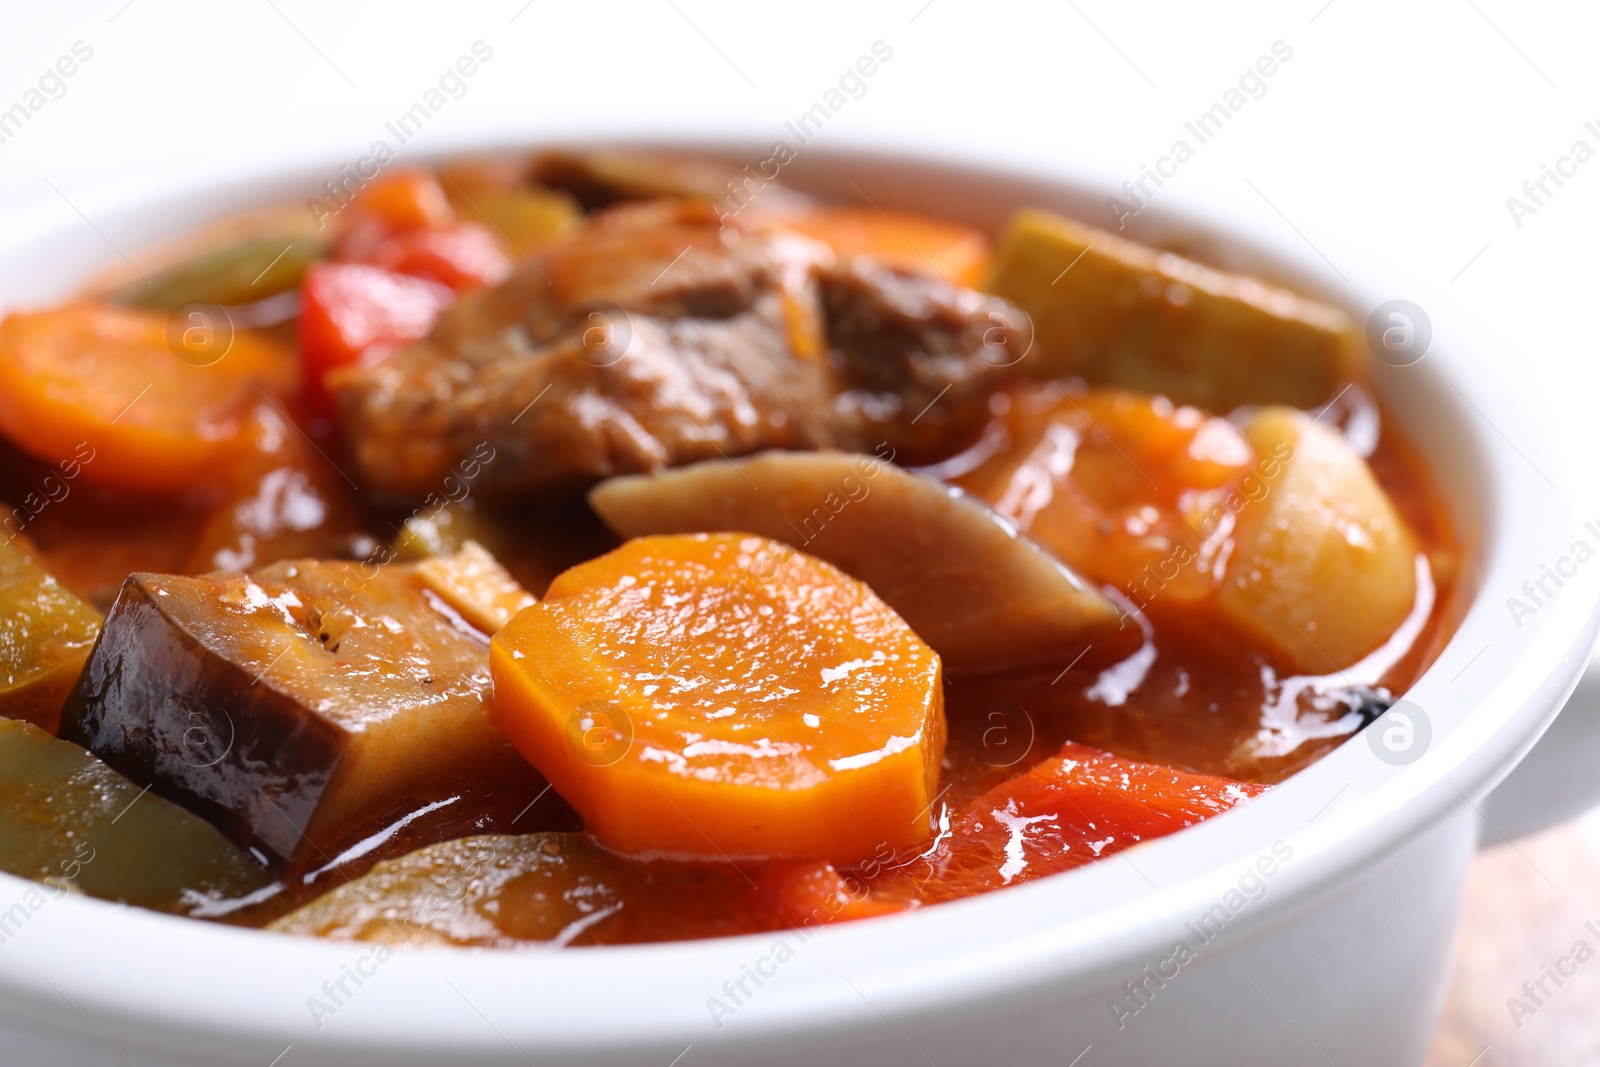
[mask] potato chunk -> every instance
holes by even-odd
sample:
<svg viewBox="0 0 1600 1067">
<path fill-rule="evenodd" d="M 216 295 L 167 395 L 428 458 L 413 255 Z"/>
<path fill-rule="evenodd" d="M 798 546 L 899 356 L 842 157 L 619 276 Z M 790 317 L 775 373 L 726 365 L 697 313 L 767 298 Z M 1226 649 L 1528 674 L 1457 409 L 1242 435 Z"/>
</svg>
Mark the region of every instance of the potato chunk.
<svg viewBox="0 0 1600 1067">
<path fill-rule="evenodd" d="M 193 911 L 216 899 L 237 898 L 263 887 L 268 881 L 266 869 L 200 819 L 164 799 L 151 795 L 75 745 L 52 737 L 27 723 L 0 719 L 0 871 L 99 897 L 162 910 Z"/>
<path fill-rule="evenodd" d="M 494 718 L 508 737 L 582 815 L 594 836 L 620 852 L 706 858 L 813 857 L 849 863 L 880 848 L 913 845 L 929 837 L 929 808 L 936 794 L 945 737 L 939 657 L 865 586 L 823 562 L 759 536 L 725 533 L 642 538 L 560 575 L 541 602 L 519 615 L 493 639 Z"/>
<path fill-rule="evenodd" d="M 1001 236 L 989 288 L 1027 311 L 1033 320 L 1035 349 L 1020 368 L 1041 377 L 1081 377 L 1091 382 L 1159 394 L 1221 414 L 1244 404 L 1275 403 L 1309 408 L 1330 400 L 1342 383 L 1360 375 L 1364 351 L 1351 320 L 1341 311 L 1245 276 L 1228 273 L 1043 211 L 1026 209 L 1012 218 Z"/>
<path fill-rule="evenodd" d="M 505 625 L 516 614 L 536 601 L 487 550 L 475 541 L 468 540 L 452 555 L 428 559 L 414 565 L 425 586 L 441 598 L 475 628 L 491 635 Z"/>
<path fill-rule="evenodd" d="M 1117 609 L 1063 565 L 975 498 L 867 455 L 767 452 L 744 460 L 707 462 L 649 476 L 620 476 L 592 490 L 590 504 L 619 536 L 744 529 L 801 548 L 869 584 L 952 669 L 995 667 L 1025 661 L 1075 657 L 1087 644 L 1118 629 Z"/>
<path fill-rule="evenodd" d="M 354 563 L 292 561 L 253 572 L 190 577 L 136 573 L 128 580 L 108 617 L 104 633 L 63 716 L 63 736 L 83 744 L 117 769 L 211 820 L 233 839 L 281 861 L 298 861 L 358 812 L 402 799 L 428 779 L 519 763 L 484 710 L 490 684 L 486 639 L 432 590 L 414 566 L 398 565 L 377 569 Z"/>
<path fill-rule="evenodd" d="M 54 734 L 62 705 L 77 680 L 102 622 L 99 613 L 59 583 L 40 563 L 36 548 L 22 535 L 0 543 L 0 716 L 28 721 Z"/>
<path fill-rule="evenodd" d="M 1234 551 L 1217 598 L 1218 609 L 1228 618 L 1287 657 L 1297 670 L 1322 675 L 1351 665 L 1381 645 L 1412 611 L 1417 594 L 1418 543 L 1365 463 L 1336 432 L 1319 426 L 1301 411 L 1267 407 L 1254 416 L 1244 431 L 1264 465 L 1265 494 L 1240 512 Z"/>
</svg>

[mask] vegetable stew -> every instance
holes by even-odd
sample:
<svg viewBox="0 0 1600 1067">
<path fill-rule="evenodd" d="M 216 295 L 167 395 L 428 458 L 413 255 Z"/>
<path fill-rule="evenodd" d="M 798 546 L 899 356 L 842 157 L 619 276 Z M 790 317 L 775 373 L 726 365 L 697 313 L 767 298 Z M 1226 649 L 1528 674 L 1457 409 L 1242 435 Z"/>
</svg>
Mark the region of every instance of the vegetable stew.
<svg viewBox="0 0 1600 1067">
<path fill-rule="evenodd" d="M 870 203 L 835 204 L 771 182 L 729 211 L 739 172 L 715 160 L 633 152 L 560 152 L 382 171 L 307 222 L 284 208 L 202 231 L 148 271 L 0 321 L 0 795 L 0 869 L 66 891 L 222 922 L 323 937 L 484 946 L 645 942 L 813 926 L 903 912 L 1064 872 L 1244 805 L 1366 727 L 1427 669 L 1451 633 L 1460 550 L 1429 476 L 1368 387 L 1369 351 L 1345 312 L 1314 299 L 1029 208 L 995 234 Z"/>
</svg>

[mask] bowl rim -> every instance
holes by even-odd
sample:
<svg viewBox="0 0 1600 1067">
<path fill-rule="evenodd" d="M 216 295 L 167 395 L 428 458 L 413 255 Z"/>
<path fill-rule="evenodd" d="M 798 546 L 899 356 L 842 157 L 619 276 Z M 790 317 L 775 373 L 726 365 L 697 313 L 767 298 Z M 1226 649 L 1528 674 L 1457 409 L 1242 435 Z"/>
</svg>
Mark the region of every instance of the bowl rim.
<svg viewBox="0 0 1600 1067">
<path fill-rule="evenodd" d="M 1596 640 L 1600 576 L 1581 571 L 1528 627 L 1512 628 L 1497 599 L 1564 547 L 1577 526 L 1565 458 L 1529 375 L 1492 372 L 1518 366 L 1515 353 L 1442 295 L 1386 270 L 1322 233 L 1285 233 L 1260 217 L 1174 190 L 1135 219 L 1134 235 L 1190 234 L 1352 309 L 1401 292 L 1430 308 L 1439 356 L 1401 378 L 1381 367 L 1378 390 L 1385 400 L 1406 401 L 1462 439 L 1479 468 L 1482 586 L 1455 636 L 1411 694 L 1439 723 L 1437 740 L 1420 759 L 1404 768 L 1382 764 L 1359 743 L 1343 745 L 1252 804 L 1101 863 L 1011 889 L 901 915 L 821 930 L 797 944 L 780 981 L 744 1000 L 717 1026 L 709 1002 L 787 935 L 769 934 L 658 945 L 492 951 L 418 948 L 397 955 L 317 1026 L 308 1002 L 372 953 L 369 948 L 217 926 L 70 896 L 49 902 L 0 950 L 0 1015 L 62 1020 L 84 1012 L 104 1026 L 192 1035 L 196 1040 L 411 1052 L 424 1048 L 494 1055 L 512 1049 L 657 1049 L 701 1041 L 756 1044 L 901 1020 L 950 1019 L 1016 1012 L 1049 997 L 1098 994 L 1170 944 L 1172 932 L 1221 896 L 1265 847 L 1282 841 L 1294 849 L 1265 896 L 1237 917 L 1240 940 L 1263 936 L 1489 791 L 1535 741 L 1575 685 Z M 916 139 L 841 138 L 802 156 L 805 172 L 852 167 L 851 177 L 909 207 L 942 180 L 1054 191 L 1054 203 L 1096 204 L 1120 186 L 1107 169 L 1019 156 L 986 159 L 974 148 L 930 153 Z M 207 196 L 246 198 L 328 174 L 330 156 L 320 147 L 265 169 L 237 159 L 75 200 L 111 231 L 182 232 Z M 464 130 L 430 155 L 577 143 L 677 147 L 759 160 L 771 142 L 754 131 L 694 130 L 641 134 L 637 124 L 590 124 L 582 129 Z M 0 263 L 66 243 L 77 216 L 10 218 L 0 211 Z M 0 874 L 0 915 L 19 902 L 32 883 Z M 441 1009 L 442 977 L 464 1001 Z M 543 1011 L 526 1011 L 530 987 L 544 998 Z"/>
</svg>

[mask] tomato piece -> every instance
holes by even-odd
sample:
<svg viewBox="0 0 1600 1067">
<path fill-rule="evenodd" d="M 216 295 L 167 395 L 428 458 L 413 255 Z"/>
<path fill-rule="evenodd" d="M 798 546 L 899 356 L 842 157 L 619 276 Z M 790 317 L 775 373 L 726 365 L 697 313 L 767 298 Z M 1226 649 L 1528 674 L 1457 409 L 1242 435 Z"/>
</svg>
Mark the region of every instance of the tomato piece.
<svg viewBox="0 0 1600 1067">
<path fill-rule="evenodd" d="M 374 251 L 395 235 L 449 225 L 455 221 L 456 214 L 439 182 L 430 174 L 419 171 L 403 171 L 374 181 L 360 191 L 341 215 L 339 233 L 335 243 L 335 258 L 347 261 L 369 261 Z"/>
<path fill-rule="evenodd" d="M 927 902 L 951 899 L 1027 881 L 1089 863 L 1140 842 L 1169 834 L 1227 810 L 1269 788 L 1263 786 L 1125 758 L 1070 741 L 1057 754 L 1029 771 L 979 796 L 952 822 L 948 836 L 910 873 L 926 879 L 919 896 Z"/>
<path fill-rule="evenodd" d="M 351 204 L 354 209 L 381 221 L 394 231 L 430 228 L 444 225 L 454 220 L 455 214 L 441 185 L 433 175 L 420 171 L 402 171 L 374 182 L 361 191 Z"/>
<path fill-rule="evenodd" d="M 459 291 L 474 287 L 497 284 L 509 274 L 511 265 L 500 240 L 486 227 L 471 222 L 460 222 L 446 226 L 411 231 L 395 235 L 373 249 L 365 261 L 402 273 L 427 278 Z"/>
<path fill-rule="evenodd" d="M 1059 389 L 1049 386 L 1015 391 L 991 430 L 1003 433 L 1004 447 L 953 481 L 979 496 L 1083 575 L 1114 586 L 1143 604 L 1159 589 L 1164 603 L 1194 603 L 1214 594 L 1235 528 L 1232 520 L 1247 492 L 1260 491 L 1255 480 L 1246 481 L 1257 459 L 1251 445 L 1234 424 L 1191 407 L 1175 406 L 1164 398 L 1115 389 Z"/>
<path fill-rule="evenodd" d="M 510 264 L 501 241 L 486 226 L 459 220 L 442 186 L 430 173 L 406 171 L 377 180 L 362 190 L 350 204 L 335 245 L 335 257 L 341 261 L 366 263 L 404 274 L 427 278 L 457 290 L 498 283 L 509 273 Z"/>
<path fill-rule="evenodd" d="M 354 363 L 377 346 L 401 343 L 425 336 L 432 328 L 439 314 L 454 301 L 454 293 L 438 283 L 366 264 L 326 263 L 313 266 L 308 272 L 303 289 L 299 331 L 306 394 L 314 409 L 326 414 L 332 410 L 332 400 L 322 381 L 329 370 Z"/>
<path fill-rule="evenodd" d="M 868 879 L 859 873 L 843 873 L 831 864 L 819 860 L 772 864 L 757 877 L 753 897 L 762 915 L 771 925 L 781 928 L 813 927 L 838 920 L 845 921 L 893 913 L 911 907 L 911 901 L 873 893 Z"/>
</svg>

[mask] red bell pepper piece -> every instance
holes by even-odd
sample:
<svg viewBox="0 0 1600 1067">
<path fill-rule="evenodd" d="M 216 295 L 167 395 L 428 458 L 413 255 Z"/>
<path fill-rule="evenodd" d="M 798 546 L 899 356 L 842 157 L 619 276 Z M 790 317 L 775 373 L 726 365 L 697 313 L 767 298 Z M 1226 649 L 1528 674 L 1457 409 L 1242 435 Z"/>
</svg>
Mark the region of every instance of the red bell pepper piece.
<svg viewBox="0 0 1600 1067">
<path fill-rule="evenodd" d="M 836 921 L 844 921 L 892 913 L 910 908 L 912 901 L 904 896 L 874 894 L 871 878 L 860 872 L 843 873 L 827 862 L 803 860 L 772 864 L 756 878 L 756 890 L 753 894 L 761 928 L 811 928 Z"/>
<path fill-rule="evenodd" d="M 376 247 L 395 234 L 449 225 L 456 220 L 456 216 L 440 184 L 432 175 L 417 171 L 402 171 L 376 180 L 359 191 L 341 218 L 341 230 L 335 249 L 337 258 L 353 261 L 365 261 Z"/>
<path fill-rule="evenodd" d="M 927 856 L 921 898 L 928 903 L 1018 883 L 1086 864 L 1138 843 L 1177 831 L 1230 808 L 1265 791 L 1268 787 L 1121 757 L 1070 741 L 1051 759 L 979 796 L 952 822 L 949 835 Z"/>
<path fill-rule="evenodd" d="M 303 286 L 299 336 L 307 398 L 318 413 L 331 414 L 331 400 L 322 379 L 332 369 L 379 356 L 385 350 L 427 335 L 440 313 L 456 299 L 452 291 L 438 283 L 365 264 L 321 263 L 309 268 Z"/>
<path fill-rule="evenodd" d="M 340 261 L 368 263 L 401 273 L 425 277 L 458 290 L 499 283 L 509 273 L 510 263 L 500 241 L 487 227 L 458 219 L 439 182 L 426 172 L 403 171 L 372 182 L 355 197 L 343 219 L 334 254 Z"/>
<path fill-rule="evenodd" d="M 471 222 L 459 222 L 445 226 L 411 231 L 393 235 L 376 246 L 364 260 L 388 269 L 437 281 L 457 291 L 499 283 L 509 274 L 511 265 L 497 237 L 485 227 Z"/>
</svg>

